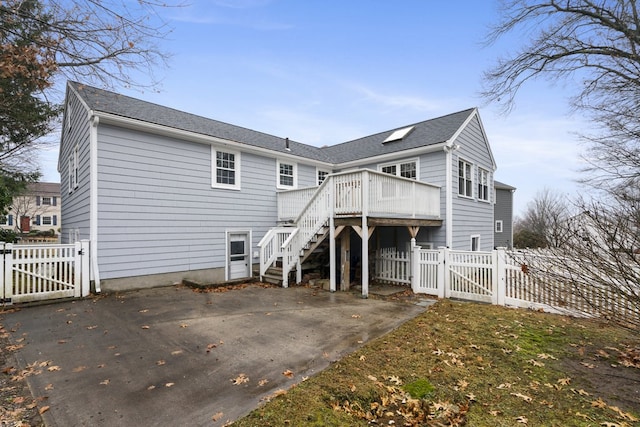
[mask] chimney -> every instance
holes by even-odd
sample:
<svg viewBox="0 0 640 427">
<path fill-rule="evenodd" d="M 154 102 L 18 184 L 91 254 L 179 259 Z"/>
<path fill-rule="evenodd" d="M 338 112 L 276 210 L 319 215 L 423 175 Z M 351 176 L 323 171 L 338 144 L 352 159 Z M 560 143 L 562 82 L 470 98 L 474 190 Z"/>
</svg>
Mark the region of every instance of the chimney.
<svg viewBox="0 0 640 427">
<path fill-rule="evenodd" d="M 288 136 L 285 140 L 285 147 L 287 151 L 290 151 L 290 144 Z"/>
</svg>

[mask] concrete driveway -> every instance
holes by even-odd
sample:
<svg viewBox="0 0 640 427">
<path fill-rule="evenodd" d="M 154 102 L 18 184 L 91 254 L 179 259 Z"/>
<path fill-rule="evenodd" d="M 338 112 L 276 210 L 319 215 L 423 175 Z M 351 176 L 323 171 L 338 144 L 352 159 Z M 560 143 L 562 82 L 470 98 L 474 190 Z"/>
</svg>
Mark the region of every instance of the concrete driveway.
<svg viewBox="0 0 640 427">
<path fill-rule="evenodd" d="M 297 287 L 285 289 L 251 286 L 225 292 L 197 293 L 185 287 L 161 288 L 29 308 L 5 315 L 5 329 L 13 329 L 12 340 L 25 346 L 16 353 L 21 367 L 31 366 L 40 373 L 27 377 L 34 397 L 47 397 L 43 404 L 51 407 L 43 416 L 48 426 L 196 425 L 221 425 L 247 414 L 276 390 L 285 389 L 327 367 L 329 363 L 358 348 L 367 341 L 385 334 L 426 309 L 417 305 L 362 298 L 350 293 L 331 293 L 316 289 Z"/>
</svg>

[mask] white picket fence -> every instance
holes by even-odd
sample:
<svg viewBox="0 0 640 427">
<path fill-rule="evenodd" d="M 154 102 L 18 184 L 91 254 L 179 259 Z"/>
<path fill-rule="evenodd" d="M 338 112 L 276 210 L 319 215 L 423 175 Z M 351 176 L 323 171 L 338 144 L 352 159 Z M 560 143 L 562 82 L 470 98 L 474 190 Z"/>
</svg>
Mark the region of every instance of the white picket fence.
<svg viewBox="0 0 640 427">
<path fill-rule="evenodd" d="M 73 297 L 88 296 L 90 288 L 89 265 L 89 240 L 71 244 L 16 245 L 9 243 L 0 243 L 0 250 L 2 257 L 0 264 L 0 301 L 5 304 Z"/>
<path fill-rule="evenodd" d="M 456 298 L 502 305 L 567 312 L 584 315 L 597 315 L 614 312 L 618 315 L 632 318 L 640 316 L 637 305 L 621 299 L 619 295 L 612 295 L 611 290 L 589 283 L 578 285 L 573 281 L 534 279 L 527 271 L 527 265 L 520 253 L 500 249 L 488 252 L 455 251 L 444 248 L 436 250 L 427 250 L 416 247 L 410 252 L 401 252 L 392 247 L 376 251 L 374 280 L 398 284 L 410 284 L 415 293 L 429 294 L 442 298 Z"/>
</svg>

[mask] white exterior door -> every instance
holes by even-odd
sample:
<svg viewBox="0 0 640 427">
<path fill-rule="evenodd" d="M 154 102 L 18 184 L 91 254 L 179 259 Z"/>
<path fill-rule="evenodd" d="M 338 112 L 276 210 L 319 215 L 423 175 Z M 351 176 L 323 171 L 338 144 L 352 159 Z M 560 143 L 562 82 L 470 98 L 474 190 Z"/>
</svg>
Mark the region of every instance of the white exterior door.
<svg viewBox="0 0 640 427">
<path fill-rule="evenodd" d="M 230 232 L 227 241 L 228 246 L 227 250 L 228 256 L 228 268 L 227 270 L 228 280 L 232 280 L 251 276 L 250 249 L 248 232 Z"/>
</svg>

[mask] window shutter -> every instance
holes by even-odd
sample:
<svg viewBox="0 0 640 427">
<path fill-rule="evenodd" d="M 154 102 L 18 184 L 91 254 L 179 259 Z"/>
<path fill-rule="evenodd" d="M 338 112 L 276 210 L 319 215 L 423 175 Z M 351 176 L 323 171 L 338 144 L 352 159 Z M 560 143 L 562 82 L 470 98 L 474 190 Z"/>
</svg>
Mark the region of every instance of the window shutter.
<svg viewBox="0 0 640 427">
<path fill-rule="evenodd" d="M 13 226 L 13 215 L 9 215 L 8 218 L 8 224 L 9 226 Z"/>
<path fill-rule="evenodd" d="M 58 197 L 54 196 L 52 198 L 52 204 L 53 206 L 57 206 L 57 198 Z"/>
<path fill-rule="evenodd" d="M 36 218 L 36 225 L 38 225 L 38 227 L 41 223 L 41 219 L 40 215 L 37 215 Z"/>
<path fill-rule="evenodd" d="M 53 215 L 52 220 L 52 225 L 56 226 L 57 224 L 57 215 Z"/>
<path fill-rule="evenodd" d="M 41 204 L 41 200 L 40 196 L 36 196 L 36 206 L 40 206 Z"/>
</svg>

